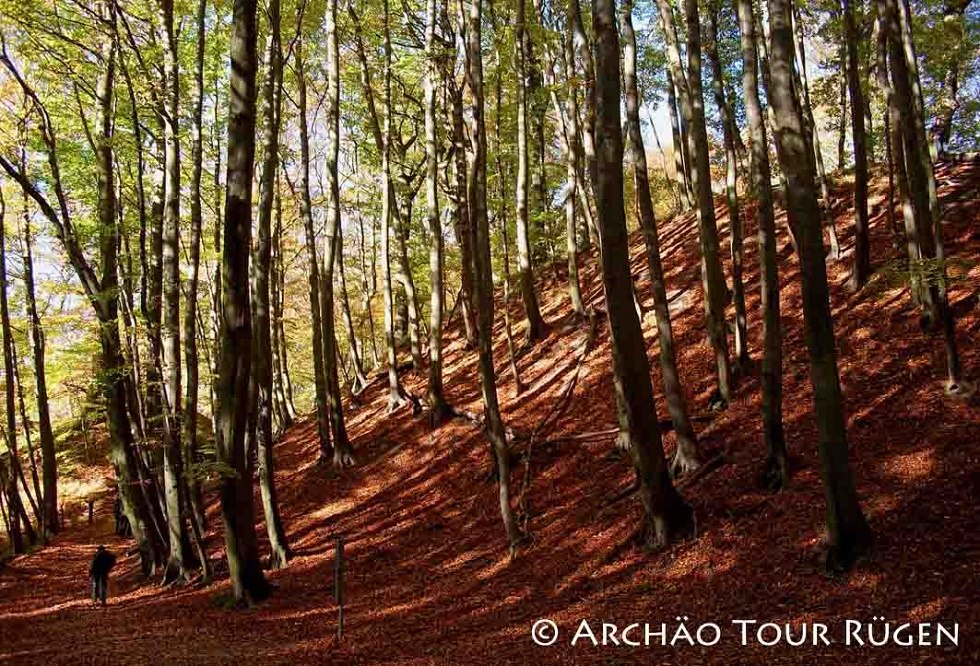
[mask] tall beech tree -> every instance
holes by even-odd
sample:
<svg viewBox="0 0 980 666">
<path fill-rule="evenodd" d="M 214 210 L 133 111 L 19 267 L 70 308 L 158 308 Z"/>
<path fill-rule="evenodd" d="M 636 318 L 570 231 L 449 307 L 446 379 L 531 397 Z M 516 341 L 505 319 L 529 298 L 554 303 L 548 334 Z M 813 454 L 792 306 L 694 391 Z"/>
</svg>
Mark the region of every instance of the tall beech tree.
<svg viewBox="0 0 980 666">
<path fill-rule="evenodd" d="M 860 289 L 870 276 L 871 270 L 868 199 L 868 169 L 867 142 L 863 109 L 865 105 L 858 62 L 858 37 L 855 22 L 853 0 L 841 0 L 844 23 L 844 36 L 846 55 L 846 78 L 851 111 L 850 118 L 855 167 L 854 206 L 855 233 L 854 258 L 851 279 L 851 288 Z"/>
<path fill-rule="evenodd" d="M 766 91 L 775 113 L 779 162 L 787 180 L 786 200 L 788 216 L 799 246 L 806 345 L 809 353 L 815 417 L 817 422 L 821 471 L 825 492 L 827 529 L 827 567 L 846 568 L 867 548 L 870 532 L 859 503 L 848 459 L 847 437 L 835 347 L 835 339 L 821 229 L 821 212 L 815 189 L 816 177 L 806 138 L 802 107 L 793 84 L 793 58 L 794 44 L 790 0 L 768 0 L 770 31 L 770 67 L 771 87 Z"/>
<path fill-rule="evenodd" d="M 222 305 L 216 414 L 216 448 L 219 460 L 228 468 L 221 481 L 220 492 L 226 551 L 233 594 L 238 602 L 249 603 L 266 598 L 271 592 L 260 563 L 254 518 L 253 481 L 254 465 L 246 447 L 248 420 L 248 388 L 251 371 L 251 311 L 249 299 L 249 260 L 252 231 L 252 180 L 255 152 L 257 43 L 257 0 L 234 0 L 230 46 L 231 62 L 228 132 L 228 148 L 222 255 Z"/>
<path fill-rule="evenodd" d="M 511 503 L 509 453 L 498 401 L 492 343 L 494 306 L 493 301 L 486 175 L 487 148 L 486 125 L 484 114 L 484 84 L 482 46 L 482 0 L 469 0 L 465 17 L 466 81 L 471 93 L 470 118 L 470 137 L 472 154 L 467 175 L 468 208 L 470 216 L 473 247 L 473 267 L 479 344 L 478 349 L 481 391 L 484 405 L 484 423 L 496 465 L 500 510 L 511 552 L 517 549 L 521 536 Z"/>
<path fill-rule="evenodd" d="M 269 0 L 265 13 L 268 20 L 265 50 L 265 73 L 261 91 L 263 116 L 262 133 L 262 154 L 255 242 L 252 248 L 251 296 L 252 324 L 252 347 L 248 402 L 250 450 L 254 450 L 257 459 L 261 500 L 271 552 L 270 564 L 273 569 L 283 568 L 288 563 L 289 549 L 279 508 L 273 457 L 273 390 L 271 292 L 270 281 L 274 279 L 272 261 L 272 221 L 279 157 L 279 141 L 281 110 L 282 51 L 280 34 L 281 12 L 279 0 Z"/>
<path fill-rule="evenodd" d="M 3 345 L 3 362 L 5 386 L 5 404 L 6 424 L 5 433 L 6 447 L 8 455 L 4 464 L 9 468 L 7 482 L 5 490 L 7 502 L 10 508 L 9 519 L 11 542 L 15 555 L 25 552 L 27 544 L 33 545 L 36 540 L 36 532 L 27 513 L 18 488 L 18 482 L 23 476 L 17 439 L 15 379 L 14 372 L 14 344 L 10 319 L 7 291 L 8 281 L 6 263 L 5 235 L 6 231 L 6 202 L 0 192 L 0 323 L 2 323 Z"/>
<path fill-rule="evenodd" d="M 782 415 L 782 331 L 780 319 L 780 286 L 779 282 L 774 208 L 766 122 L 759 95 L 757 34 L 752 0 L 737 0 L 737 7 L 743 64 L 743 92 L 749 136 L 751 185 L 756 197 L 756 214 L 758 249 L 760 268 L 760 308 L 762 312 L 763 346 L 761 393 L 763 438 L 767 453 L 764 482 L 771 489 L 780 489 L 788 482 L 789 471 Z"/>
<path fill-rule="evenodd" d="M 58 467 L 48 398 L 45 351 L 45 336 L 37 305 L 34 274 L 33 241 L 30 199 L 25 190 L 23 197 L 23 208 L 21 232 L 22 254 L 24 273 L 25 301 L 34 370 L 35 388 L 35 399 L 38 416 L 38 428 L 42 460 L 43 506 L 43 519 L 41 529 L 46 536 L 55 535 L 60 529 L 58 494 Z M 26 149 L 22 149 L 21 168 L 26 173 Z"/>
<path fill-rule="evenodd" d="M 689 418 L 678 371 L 657 226 L 650 190 L 649 175 L 639 116 L 640 100 L 637 81 L 636 39 L 632 18 L 633 0 L 624 0 L 620 10 L 623 45 L 623 77 L 626 100 L 626 125 L 630 145 L 633 170 L 635 204 L 644 240 L 659 339 L 660 359 L 668 409 L 677 437 L 677 447 L 673 463 L 675 473 L 690 471 L 701 465 L 698 442 Z"/>
<path fill-rule="evenodd" d="M 682 66 L 680 44 L 674 19 L 671 0 L 657 0 L 662 30 L 665 36 L 666 47 L 672 78 L 677 90 L 683 120 L 688 130 L 688 151 L 691 161 L 689 165 L 692 183 L 697 202 L 697 214 L 701 255 L 701 271 L 708 336 L 714 351 L 719 396 L 726 403 L 730 401 L 732 388 L 730 360 L 725 319 L 725 301 L 727 290 L 720 259 L 718 235 L 711 184 L 708 143 L 704 109 L 701 67 L 700 18 L 696 0 L 682 0 L 688 39 L 686 47 L 687 69 Z"/>
<path fill-rule="evenodd" d="M 630 452 L 639 485 L 639 492 L 645 515 L 643 526 L 644 541 L 649 546 L 658 547 L 693 531 L 693 512 L 674 488 L 669 476 L 663 450 L 643 332 L 635 309 L 628 257 L 628 240 L 623 192 L 623 148 L 620 106 L 620 52 L 614 0 L 593 0 L 593 28 L 595 37 L 596 87 L 595 101 L 597 164 L 595 186 L 600 234 L 602 239 L 602 270 L 611 339 L 613 370 L 620 428 L 629 434 Z"/>
</svg>

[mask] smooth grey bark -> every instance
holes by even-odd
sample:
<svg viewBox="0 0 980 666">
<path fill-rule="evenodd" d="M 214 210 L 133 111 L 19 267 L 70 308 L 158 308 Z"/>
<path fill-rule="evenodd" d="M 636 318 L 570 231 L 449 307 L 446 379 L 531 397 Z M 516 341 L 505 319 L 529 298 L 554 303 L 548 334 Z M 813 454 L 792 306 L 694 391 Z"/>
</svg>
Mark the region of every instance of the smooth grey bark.
<svg viewBox="0 0 980 666">
<path fill-rule="evenodd" d="M 596 141 L 598 148 L 595 186 L 599 226 L 602 239 L 602 270 L 611 339 L 615 391 L 618 395 L 617 410 L 621 429 L 628 433 L 632 460 L 639 485 L 639 495 L 645 513 L 642 527 L 643 541 L 647 546 L 657 548 L 691 532 L 694 526 L 693 513 L 675 489 L 669 476 L 663 450 L 643 332 L 635 309 L 631 275 L 629 271 L 628 240 L 623 192 L 623 147 L 620 110 L 620 53 L 614 0 L 593 0 L 593 23 L 596 57 Z"/>
<path fill-rule="evenodd" d="M 780 302 L 776 231 L 766 122 L 759 95 L 757 38 L 752 0 L 736 0 L 740 30 L 743 65 L 743 95 L 749 135 L 750 173 L 757 204 L 756 209 L 758 252 L 760 267 L 760 306 L 763 322 L 763 349 L 761 389 L 763 441 L 768 454 L 762 482 L 771 489 L 779 490 L 790 480 L 782 413 L 782 336 L 780 320 Z"/>
<path fill-rule="evenodd" d="M 668 114 L 671 125 L 673 146 L 675 177 L 676 185 L 682 210 L 688 210 L 694 206 L 694 196 L 691 184 L 686 132 L 682 132 L 683 123 L 680 117 L 676 89 L 672 72 L 669 68 L 666 73 L 667 81 L 667 92 Z"/>
<path fill-rule="evenodd" d="M 382 265 L 382 287 L 384 302 L 384 321 L 387 358 L 389 392 L 388 401 L 388 411 L 391 412 L 405 404 L 407 397 L 398 376 L 397 363 L 397 353 L 394 328 L 395 324 L 394 301 L 392 285 L 391 251 L 393 192 L 391 173 L 391 73 L 392 59 L 391 50 L 389 1 L 384 0 L 384 20 L 383 43 L 384 60 L 383 79 L 383 102 L 384 118 L 381 132 L 383 193 L 381 221 L 380 257 Z M 362 61 L 362 67 L 366 72 L 366 61 Z"/>
<path fill-rule="evenodd" d="M 568 285 L 569 297 L 573 311 L 577 316 L 585 316 L 586 312 L 581 292 L 578 268 L 577 218 L 576 197 L 585 194 L 584 188 L 580 188 L 581 174 L 579 137 L 580 133 L 578 95 L 572 86 L 567 92 L 565 133 L 566 185 L 567 190 L 565 204 L 566 228 L 566 253 L 568 272 Z M 567 27 L 563 36 L 564 72 L 567 81 L 574 80 L 576 72 L 574 34 L 571 25 L 574 19 L 574 0 L 568 0 L 566 14 Z"/>
<path fill-rule="evenodd" d="M 846 569 L 868 546 L 870 531 L 860 507 L 849 464 L 845 419 L 836 357 L 835 340 L 821 230 L 821 212 L 815 189 L 816 176 L 805 135 L 804 113 L 793 84 L 793 32 L 791 14 L 791 0 L 768 0 L 771 39 L 770 64 L 772 86 L 767 92 L 775 112 L 779 160 L 787 180 L 787 212 L 799 244 L 805 336 L 809 354 L 814 407 L 818 433 L 821 474 L 825 491 L 827 529 L 827 566 L 832 569 Z"/>
</svg>

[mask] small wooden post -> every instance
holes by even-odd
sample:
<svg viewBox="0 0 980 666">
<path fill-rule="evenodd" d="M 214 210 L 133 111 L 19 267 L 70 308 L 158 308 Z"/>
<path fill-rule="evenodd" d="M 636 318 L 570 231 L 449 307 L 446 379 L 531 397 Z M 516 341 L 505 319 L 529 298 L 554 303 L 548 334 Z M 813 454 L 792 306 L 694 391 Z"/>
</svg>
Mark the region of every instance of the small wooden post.
<svg viewBox="0 0 980 666">
<path fill-rule="evenodd" d="M 92 525 L 94 518 L 94 499 L 88 499 L 88 523 Z"/>
<path fill-rule="evenodd" d="M 335 567 L 334 592 L 335 600 L 338 606 L 338 618 L 337 635 L 338 639 L 342 638 L 344 625 L 344 592 L 343 585 L 344 563 L 344 543 L 342 535 L 336 538 L 335 557 Z"/>
</svg>

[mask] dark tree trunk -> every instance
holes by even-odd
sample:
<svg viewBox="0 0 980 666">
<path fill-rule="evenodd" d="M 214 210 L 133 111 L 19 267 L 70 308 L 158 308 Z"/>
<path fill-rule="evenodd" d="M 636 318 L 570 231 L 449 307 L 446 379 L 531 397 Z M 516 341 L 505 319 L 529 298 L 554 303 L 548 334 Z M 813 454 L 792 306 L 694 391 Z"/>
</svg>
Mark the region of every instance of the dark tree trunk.
<svg viewBox="0 0 980 666">
<path fill-rule="evenodd" d="M 596 135 L 598 150 L 595 186 L 599 224 L 602 241 L 602 269 L 612 346 L 614 378 L 620 427 L 629 434 L 630 451 L 639 485 L 639 492 L 645 515 L 643 526 L 644 541 L 648 546 L 659 547 L 690 532 L 694 527 L 693 513 L 671 483 L 664 456 L 643 332 L 633 302 L 632 280 L 629 269 L 628 240 L 623 193 L 623 147 L 620 110 L 620 60 L 614 0 L 593 0 L 593 21 L 596 51 Z"/>
<path fill-rule="evenodd" d="M 205 515 L 200 484 L 194 472 L 194 465 L 199 462 L 200 455 L 197 436 L 198 420 L 199 384 L 200 380 L 197 324 L 199 315 L 197 302 L 198 297 L 202 226 L 203 133 L 204 71 L 206 0 L 199 0 L 196 14 L 197 34 L 194 75 L 194 103 L 192 119 L 192 169 L 190 189 L 190 215 L 191 235 L 189 247 L 190 259 L 190 274 L 187 285 L 184 320 L 184 346 L 187 375 L 183 426 L 184 458 L 191 509 L 192 524 L 196 532 L 202 532 L 205 524 Z M 207 568 L 207 560 L 201 564 Z"/>
<path fill-rule="evenodd" d="M 248 603 L 266 598 L 272 592 L 261 569 L 254 520 L 253 481 L 254 469 L 246 450 L 248 392 L 251 344 L 251 316 L 248 289 L 251 228 L 252 179 L 255 149 L 257 42 L 257 0 L 234 0 L 230 47 L 231 63 L 228 134 L 228 151 L 222 261 L 222 309 L 219 371 L 216 412 L 216 446 L 218 457 L 235 474 L 225 476 L 221 482 L 221 503 L 225 534 L 225 543 L 233 594 L 237 601 Z"/>
<path fill-rule="evenodd" d="M 816 178 L 806 139 L 802 108 L 793 86 L 793 35 L 790 0 L 768 0 L 771 34 L 771 88 L 766 92 L 775 110 L 779 159 L 787 180 L 787 211 L 799 244 L 806 344 L 809 352 L 822 475 L 825 489 L 829 568 L 847 568 L 867 546 L 870 534 L 859 503 L 849 464 L 845 422 L 835 347 L 835 340 L 821 230 L 821 213 L 814 185 Z"/>
</svg>

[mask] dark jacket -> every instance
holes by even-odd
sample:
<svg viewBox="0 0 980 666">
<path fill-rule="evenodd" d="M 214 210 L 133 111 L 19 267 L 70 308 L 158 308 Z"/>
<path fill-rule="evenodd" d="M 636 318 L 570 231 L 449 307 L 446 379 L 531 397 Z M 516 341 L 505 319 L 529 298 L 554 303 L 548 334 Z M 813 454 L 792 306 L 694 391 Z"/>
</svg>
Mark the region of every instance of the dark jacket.
<svg viewBox="0 0 980 666">
<path fill-rule="evenodd" d="M 97 578 L 107 577 L 115 563 L 116 559 L 115 555 L 106 550 L 100 550 L 94 555 L 90 568 L 90 576 Z"/>
</svg>

